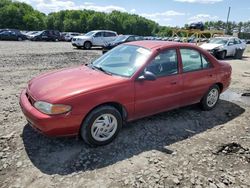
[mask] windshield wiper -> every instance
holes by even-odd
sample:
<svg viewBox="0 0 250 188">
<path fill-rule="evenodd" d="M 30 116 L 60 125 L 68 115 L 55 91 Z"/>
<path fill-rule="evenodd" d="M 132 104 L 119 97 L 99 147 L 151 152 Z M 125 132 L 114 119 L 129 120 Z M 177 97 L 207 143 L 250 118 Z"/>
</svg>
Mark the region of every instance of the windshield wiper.
<svg viewBox="0 0 250 188">
<path fill-rule="evenodd" d="M 112 73 L 108 71 L 107 71 L 101 67 L 95 66 L 92 64 L 90 65 L 92 69 L 96 69 L 101 71 L 109 75 L 112 75 Z"/>
</svg>

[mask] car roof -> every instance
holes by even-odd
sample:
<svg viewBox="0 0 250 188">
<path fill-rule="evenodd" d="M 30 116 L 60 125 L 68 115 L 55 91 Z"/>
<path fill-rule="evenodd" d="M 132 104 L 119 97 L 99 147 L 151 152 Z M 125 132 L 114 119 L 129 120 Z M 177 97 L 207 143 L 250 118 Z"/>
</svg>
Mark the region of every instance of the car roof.
<svg viewBox="0 0 250 188">
<path fill-rule="evenodd" d="M 197 46 L 193 44 L 187 43 L 183 43 L 168 41 L 152 41 L 145 40 L 141 41 L 135 41 L 127 43 L 126 44 L 134 45 L 139 46 L 153 50 L 160 49 L 160 48 L 173 47 L 188 47 L 197 48 Z"/>
<path fill-rule="evenodd" d="M 108 32 L 117 33 L 115 31 L 107 30 L 92 30 L 92 32 Z"/>
<path fill-rule="evenodd" d="M 218 38 L 225 39 L 237 38 L 238 37 L 228 36 L 222 36 L 218 37 L 214 37 L 214 38 Z"/>
</svg>

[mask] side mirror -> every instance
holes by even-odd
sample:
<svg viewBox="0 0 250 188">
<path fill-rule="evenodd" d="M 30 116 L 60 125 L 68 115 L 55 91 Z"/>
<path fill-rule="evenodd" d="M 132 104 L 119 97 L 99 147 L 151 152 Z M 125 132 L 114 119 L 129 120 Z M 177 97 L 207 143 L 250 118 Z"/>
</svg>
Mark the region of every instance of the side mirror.
<svg viewBox="0 0 250 188">
<path fill-rule="evenodd" d="M 143 73 L 144 74 L 139 77 L 138 76 L 138 80 L 147 80 L 152 81 L 156 80 L 156 75 L 153 73 L 149 71 L 147 71 Z"/>
<path fill-rule="evenodd" d="M 229 46 L 234 45 L 234 43 L 233 42 L 229 42 L 228 45 Z"/>
</svg>

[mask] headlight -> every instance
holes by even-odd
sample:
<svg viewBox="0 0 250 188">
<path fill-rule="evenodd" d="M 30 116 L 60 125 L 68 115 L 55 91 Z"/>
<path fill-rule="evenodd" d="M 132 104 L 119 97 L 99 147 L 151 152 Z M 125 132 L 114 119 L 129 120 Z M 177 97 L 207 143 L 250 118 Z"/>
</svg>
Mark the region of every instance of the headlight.
<svg viewBox="0 0 250 188">
<path fill-rule="evenodd" d="M 66 113 L 70 111 L 71 110 L 71 106 L 67 105 L 59 104 L 52 104 L 42 101 L 38 101 L 34 103 L 35 108 L 41 112 L 49 115 L 54 115 Z"/>
</svg>

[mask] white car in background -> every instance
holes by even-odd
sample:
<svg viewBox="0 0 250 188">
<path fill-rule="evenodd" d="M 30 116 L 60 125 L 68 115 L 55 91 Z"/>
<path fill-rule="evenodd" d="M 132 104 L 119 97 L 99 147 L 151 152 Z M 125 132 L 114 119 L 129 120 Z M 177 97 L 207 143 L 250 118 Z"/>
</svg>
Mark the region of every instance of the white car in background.
<svg viewBox="0 0 250 188">
<path fill-rule="evenodd" d="M 235 58 L 240 58 L 241 60 L 243 52 L 246 48 L 246 44 L 236 37 L 216 37 L 211 39 L 206 43 L 202 44 L 200 47 L 208 51 L 216 57 L 220 59 L 224 59 L 225 57 L 232 56 Z"/>
<path fill-rule="evenodd" d="M 78 36 L 74 37 L 73 38 L 71 41 L 73 46 L 77 47 L 78 48 L 91 49 L 92 46 L 105 46 L 105 44 L 109 43 L 116 39 L 117 35 L 118 36 L 116 32 L 107 30 L 93 30 L 95 31 L 91 31 L 82 36 Z"/>
<path fill-rule="evenodd" d="M 70 32 L 68 33 L 64 36 L 65 41 L 69 41 L 67 42 L 71 41 L 73 37 L 81 35 L 79 34 L 81 33 Z"/>
</svg>

